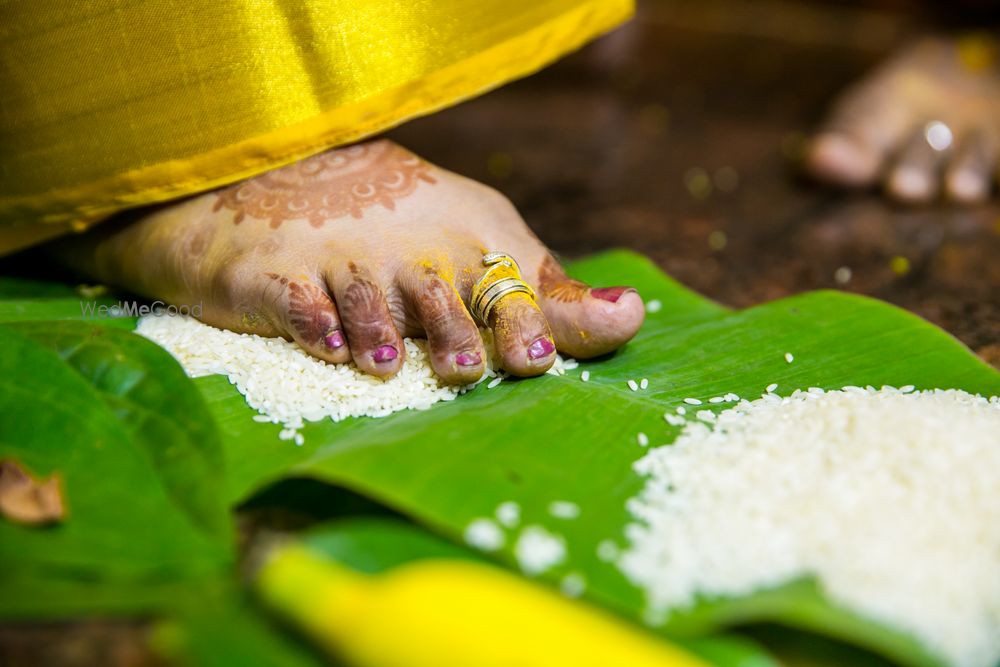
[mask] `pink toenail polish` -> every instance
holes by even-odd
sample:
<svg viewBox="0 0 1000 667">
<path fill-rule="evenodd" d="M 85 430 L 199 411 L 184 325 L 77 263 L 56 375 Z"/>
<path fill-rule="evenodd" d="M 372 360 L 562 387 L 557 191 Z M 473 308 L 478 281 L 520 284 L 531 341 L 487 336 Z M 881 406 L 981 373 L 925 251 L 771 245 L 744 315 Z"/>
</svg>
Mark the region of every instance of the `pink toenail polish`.
<svg viewBox="0 0 1000 667">
<path fill-rule="evenodd" d="M 375 350 L 373 354 L 373 358 L 375 362 L 380 363 L 394 360 L 398 355 L 397 349 L 393 346 L 389 345 L 382 345 Z"/>
<path fill-rule="evenodd" d="M 481 355 L 477 352 L 463 352 L 456 354 L 455 359 L 456 363 L 461 366 L 474 366 L 481 363 Z"/>
<path fill-rule="evenodd" d="M 594 298 L 605 300 L 614 303 L 616 303 L 625 292 L 636 292 L 633 288 L 621 286 L 616 287 L 602 288 L 594 288 L 589 291 Z"/>
<path fill-rule="evenodd" d="M 342 332 L 339 330 L 334 330 L 327 334 L 324 339 L 326 346 L 332 349 L 336 349 L 342 347 L 346 342 Z"/>
<path fill-rule="evenodd" d="M 553 353 L 555 351 L 555 347 L 552 341 L 547 337 L 544 336 L 537 339 L 528 346 L 528 355 L 530 359 L 535 360 L 546 357 Z"/>
</svg>

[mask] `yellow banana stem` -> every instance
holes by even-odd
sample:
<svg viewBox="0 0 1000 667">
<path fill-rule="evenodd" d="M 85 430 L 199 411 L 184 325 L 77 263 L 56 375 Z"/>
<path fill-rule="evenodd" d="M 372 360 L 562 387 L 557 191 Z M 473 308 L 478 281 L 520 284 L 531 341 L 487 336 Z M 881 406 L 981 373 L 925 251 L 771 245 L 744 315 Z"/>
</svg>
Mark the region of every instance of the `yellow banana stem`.
<svg viewBox="0 0 1000 667">
<path fill-rule="evenodd" d="M 278 548 L 261 570 L 255 585 L 263 599 L 302 627 L 326 649 L 357 667 L 634 667 L 708 667 L 706 662 L 596 609 L 558 595 L 538 585 L 493 567 L 462 560 L 422 560 L 373 576 L 359 574 L 295 544 Z"/>
</svg>

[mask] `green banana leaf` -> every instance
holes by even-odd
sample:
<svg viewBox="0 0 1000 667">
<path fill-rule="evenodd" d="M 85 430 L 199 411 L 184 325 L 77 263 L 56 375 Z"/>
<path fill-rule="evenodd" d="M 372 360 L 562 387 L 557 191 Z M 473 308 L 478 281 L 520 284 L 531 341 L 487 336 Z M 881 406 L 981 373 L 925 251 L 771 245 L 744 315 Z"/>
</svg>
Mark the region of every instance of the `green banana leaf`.
<svg viewBox="0 0 1000 667">
<path fill-rule="evenodd" d="M 637 432 L 647 433 L 653 445 L 670 442 L 678 433 L 661 418 L 688 397 L 705 398 L 729 392 L 753 397 L 774 381 L 782 394 L 809 385 L 835 389 L 845 385 L 913 384 L 919 388 L 955 387 L 985 394 L 1000 394 L 1000 375 L 947 334 L 908 313 L 873 300 L 831 292 L 811 293 L 734 313 L 681 287 L 644 259 L 631 253 L 611 252 L 570 265 L 570 273 L 597 284 L 634 284 L 647 300 L 660 300 L 663 309 L 650 315 L 636 339 L 610 358 L 584 363 L 568 376 L 504 382 L 490 391 L 483 386 L 457 400 L 423 412 L 403 412 L 384 418 L 307 425 L 302 448 L 277 438 L 280 427 L 252 421 L 253 412 L 224 377 L 209 377 L 196 380 L 221 433 L 226 463 L 227 495 L 233 504 L 243 502 L 279 480 L 292 476 L 313 478 L 354 490 L 409 516 L 457 544 L 470 521 L 492 514 L 501 502 L 516 501 L 522 508 L 521 525 L 537 524 L 565 538 L 569 557 L 541 578 L 555 584 L 570 572 L 586 579 L 586 598 L 637 620 L 643 618 L 644 598 L 613 566 L 598 557 L 597 545 L 608 539 L 624 546 L 623 529 L 630 519 L 624 505 L 643 485 L 630 466 L 646 451 L 636 444 Z M 663 631 L 674 636 L 698 636 L 740 623 L 770 621 L 816 630 L 870 648 L 909 666 L 942 664 L 911 637 L 841 609 L 824 598 L 814 581 L 804 580 L 738 599 L 704 599 L 685 613 L 672 615 Z M 572 501 L 582 509 L 578 520 L 552 518 L 546 508 L 554 500 Z M 489 557 L 516 569 L 512 532 L 505 547 Z M 633 393 L 626 382 L 648 377 L 650 389 Z M 0 319 L 24 319 L 24 309 L 8 315 L 0 303 Z M 61 317 L 51 302 L 44 317 Z M 580 382 L 579 371 L 590 370 L 590 382 Z M 795 354 L 794 364 L 785 362 L 786 351 Z"/>
<path fill-rule="evenodd" d="M 909 313 L 871 299 L 834 292 L 809 293 L 735 313 L 699 297 L 662 274 L 646 259 L 626 252 L 611 252 L 569 265 L 571 274 L 596 284 L 632 284 L 648 299 L 662 302 L 634 340 L 610 358 L 585 363 L 567 376 L 504 382 L 490 391 L 483 386 L 455 401 L 421 412 L 403 412 L 384 418 L 307 424 L 303 447 L 278 440 L 279 426 L 256 423 L 240 395 L 220 376 L 197 380 L 223 433 L 232 501 L 244 500 L 276 480 L 290 475 L 317 478 L 378 500 L 458 543 L 471 520 L 492 516 L 499 503 L 514 501 L 522 507 L 521 525 L 535 524 L 564 537 L 569 557 L 542 577 L 554 584 L 572 572 L 586 579 L 585 597 L 639 620 L 645 607 L 643 596 L 616 568 L 598 557 L 598 545 L 609 538 L 624 547 L 623 529 L 630 519 L 624 505 L 642 486 L 631 465 L 646 451 L 637 445 L 637 433 L 646 432 L 653 445 L 671 442 L 678 432 L 661 418 L 688 397 L 704 399 L 729 392 L 752 397 L 778 382 L 778 394 L 812 386 L 832 389 L 848 385 L 953 387 L 991 395 L 1000 394 L 1000 375 L 949 335 Z M 772 621 L 822 632 L 870 648 L 906 665 L 931 666 L 942 663 L 912 637 L 844 610 L 825 598 L 814 581 L 804 580 L 739 599 L 704 599 L 687 612 L 672 615 L 664 631 L 675 636 L 694 636 L 746 622 Z M 558 499 L 578 504 L 581 517 L 568 521 L 549 516 L 547 506 Z M 495 558 L 515 569 L 513 534 Z M 649 378 L 649 390 L 633 392 L 626 381 Z M 590 382 L 579 381 L 581 370 L 590 370 Z"/>
<path fill-rule="evenodd" d="M 133 330 L 137 320 L 116 309 L 120 302 L 106 293 L 106 289 L 81 286 L 75 288 L 63 283 L 41 281 L 5 276 L 0 278 L 0 322 L 8 322 L 58 320 L 76 320 Z"/>
<path fill-rule="evenodd" d="M 36 617 L 91 612 L 126 612 L 161 608 L 181 597 L 209 590 L 232 563 L 234 542 L 228 507 L 222 494 L 222 455 L 217 432 L 203 400 L 171 357 L 156 346 L 128 332 L 73 322 L 52 322 L 0 325 L 0 458 L 13 458 L 37 476 L 61 475 L 68 517 L 56 525 L 36 527 L 0 522 L 0 617 Z"/>
</svg>

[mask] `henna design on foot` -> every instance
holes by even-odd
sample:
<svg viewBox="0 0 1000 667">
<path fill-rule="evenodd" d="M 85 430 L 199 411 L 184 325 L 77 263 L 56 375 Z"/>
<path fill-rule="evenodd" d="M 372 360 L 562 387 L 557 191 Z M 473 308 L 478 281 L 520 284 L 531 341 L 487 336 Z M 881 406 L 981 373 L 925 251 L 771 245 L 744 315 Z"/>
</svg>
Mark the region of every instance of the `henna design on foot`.
<svg viewBox="0 0 1000 667">
<path fill-rule="evenodd" d="M 350 215 L 359 220 L 365 209 L 378 204 L 389 210 L 395 210 L 395 201 L 411 194 L 421 182 L 436 183 L 428 163 L 388 140 L 377 140 L 325 152 L 217 191 L 213 212 L 224 208 L 234 211 L 233 223 L 239 225 L 247 216 L 268 221 L 274 230 L 289 220 L 305 220 L 318 229 L 326 222 Z"/>
<path fill-rule="evenodd" d="M 289 322 L 303 337 L 309 343 L 317 343 L 322 339 L 331 347 L 338 347 L 343 345 L 342 338 L 338 339 L 333 337 L 335 322 L 330 313 L 332 306 L 332 300 L 318 287 L 310 283 L 300 283 L 292 281 L 288 283 L 289 295 L 289 307 L 288 312 Z"/>
<path fill-rule="evenodd" d="M 539 291 L 546 297 L 562 303 L 582 301 L 590 289 L 586 284 L 568 277 L 555 259 L 550 255 L 546 255 L 538 271 L 538 283 Z"/>
</svg>

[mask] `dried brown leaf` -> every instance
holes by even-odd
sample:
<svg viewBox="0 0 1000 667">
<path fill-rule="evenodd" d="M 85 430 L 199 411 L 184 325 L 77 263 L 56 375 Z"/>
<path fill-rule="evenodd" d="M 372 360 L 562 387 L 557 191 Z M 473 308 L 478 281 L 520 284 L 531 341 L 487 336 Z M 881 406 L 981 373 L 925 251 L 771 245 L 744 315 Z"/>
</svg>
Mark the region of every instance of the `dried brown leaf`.
<svg viewBox="0 0 1000 667">
<path fill-rule="evenodd" d="M 0 463 L 0 516 L 14 522 L 30 525 L 38 525 L 59 522 L 65 518 L 66 510 L 62 492 L 62 480 L 57 472 L 43 480 L 34 476 L 14 459 L 2 459 Z"/>
</svg>

